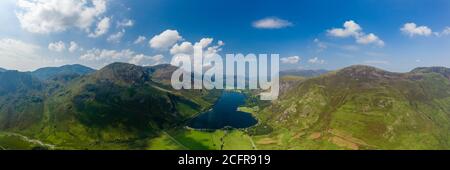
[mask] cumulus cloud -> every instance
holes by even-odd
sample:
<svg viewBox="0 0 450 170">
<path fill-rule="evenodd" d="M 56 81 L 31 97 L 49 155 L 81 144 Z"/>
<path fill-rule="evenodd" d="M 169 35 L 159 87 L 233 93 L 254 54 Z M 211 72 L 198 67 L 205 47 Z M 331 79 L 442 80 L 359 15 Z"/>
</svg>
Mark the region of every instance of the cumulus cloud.
<svg viewBox="0 0 450 170">
<path fill-rule="evenodd" d="M 353 37 L 358 44 L 375 44 L 379 46 L 384 46 L 384 41 L 382 41 L 379 37 L 372 33 L 367 34 L 362 31 L 363 30 L 361 26 L 352 20 L 348 20 L 350 21 L 346 21 L 343 25 L 343 28 L 335 28 L 328 30 L 327 31 L 328 35 L 330 36 L 342 38 Z"/>
<path fill-rule="evenodd" d="M 182 36 L 180 36 L 177 30 L 173 30 L 167 29 L 169 30 L 166 30 L 160 34 L 153 37 L 149 42 L 150 47 L 155 49 L 162 50 L 166 50 L 172 46 L 179 41 L 182 40 Z"/>
<path fill-rule="evenodd" d="M 78 28 L 87 31 L 95 21 L 105 13 L 107 4 L 106 5 L 106 0 L 18 0 L 17 5 L 18 9 L 16 15 L 19 20 L 21 27 L 25 30 L 34 33 L 44 33 L 61 32 L 71 28 Z"/>
<path fill-rule="evenodd" d="M 194 45 L 190 42 L 186 41 L 181 43 L 182 44 L 176 44 L 170 49 L 170 53 L 173 55 L 182 54 L 193 55 L 194 51 L 194 46 L 196 45 L 200 45 L 203 49 L 207 48 L 206 52 L 210 53 L 214 53 L 218 51 L 217 50 L 221 49 L 219 48 L 224 45 L 223 41 L 218 41 L 218 44 L 215 46 L 209 47 L 212 43 L 213 42 L 213 38 L 202 38 L 200 41 L 195 43 L 195 45 Z"/>
<path fill-rule="evenodd" d="M 125 34 L 125 30 L 122 30 L 118 32 L 109 36 L 107 39 L 108 42 L 113 43 L 119 43 L 124 35 Z"/>
<path fill-rule="evenodd" d="M 170 53 L 173 55 L 180 54 L 193 54 L 194 50 L 194 47 L 191 42 L 183 42 L 180 44 L 176 44 L 170 49 Z"/>
<path fill-rule="evenodd" d="M 102 49 L 92 48 L 94 49 L 87 50 L 86 53 L 80 56 L 80 60 L 81 60 L 87 63 L 86 64 L 96 68 L 102 67 L 108 64 L 115 62 L 125 62 L 142 65 L 151 65 L 160 64 L 164 62 L 163 60 L 163 56 L 159 55 L 155 56 L 148 56 L 143 54 L 137 53 L 129 49 L 120 50 L 114 50 Z"/>
<path fill-rule="evenodd" d="M 343 28 L 334 28 L 330 30 L 328 30 L 328 34 L 332 36 L 339 37 L 360 36 L 358 35 L 361 33 L 362 29 L 357 23 L 352 20 L 348 21 L 346 21 L 343 26 L 345 27 Z"/>
<path fill-rule="evenodd" d="M 292 57 L 281 58 L 280 61 L 285 64 L 295 64 L 299 62 L 300 61 L 300 57 L 298 56 L 290 56 Z"/>
<path fill-rule="evenodd" d="M 417 24 L 413 23 L 406 23 L 400 30 L 404 33 L 410 36 L 410 37 L 417 36 L 430 36 L 432 34 L 432 30 L 429 27 L 425 26 L 417 26 Z"/>
<path fill-rule="evenodd" d="M 95 28 L 94 32 L 90 33 L 89 36 L 90 37 L 95 38 L 105 34 L 106 33 L 107 33 L 110 27 L 110 18 L 108 17 L 104 17 L 97 25 L 96 30 Z"/>
<path fill-rule="evenodd" d="M 325 60 L 321 59 L 317 58 L 319 57 L 315 57 L 310 59 L 309 58 L 308 63 L 313 64 L 324 64 L 325 62 Z"/>
<path fill-rule="evenodd" d="M 201 40 L 197 42 L 193 45 L 192 43 L 187 41 L 183 42 L 180 44 L 176 44 L 170 49 L 170 53 L 174 56 L 172 59 L 171 64 L 176 66 L 176 62 L 177 64 L 180 59 L 183 59 L 180 57 L 190 57 L 191 60 L 193 60 L 194 52 L 194 46 L 197 45 L 201 46 L 202 48 L 203 57 L 207 58 L 219 53 L 222 49 L 222 48 L 225 44 L 224 42 L 220 40 L 214 45 L 213 44 L 214 39 L 212 38 L 202 38 Z M 203 65 L 206 66 L 208 65 Z"/>
<path fill-rule="evenodd" d="M 79 49 L 79 46 L 76 42 L 72 41 L 71 41 L 68 49 L 70 53 L 71 52 L 74 52 Z"/>
<path fill-rule="evenodd" d="M 288 27 L 294 25 L 292 23 L 286 20 L 281 19 L 276 17 L 270 17 L 262 19 L 253 22 L 253 27 L 261 29 L 278 29 Z"/>
<path fill-rule="evenodd" d="M 373 43 L 379 46 L 384 46 L 384 42 L 383 41 L 379 39 L 379 37 L 372 33 L 371 33 L 367 35 L 363 35 L 361 36 L 356 38 L 357 43 L 362 44 L 369 44 Z"/>
<path fill-rule="evenodd" d="M 450 27 L 446 27 L 442 32 L 441 35 L 450 35 Z"/>
<path fill-rule="evenodd" d="M 401 32 L 411 37 L 418 36 L 427 36 L 425 37 L 434 36 L 439 37 L 446 36 L 450 35 L 450 27 L 446 27 L 440 32 L 433 32 L 433 30 L 427 26 L 424 25 L 420 26 L 419 27 L 416 23 L 410 22 L 412 23 L 406 23 L 401 29 L 400 27 Z"/>
<path fill-rule="evenodd" d="M 49 50 L 57 52 L 63 52 L 66 48 L 65 43 L 61 41 L 57 42 L 54 42 L 49 44 L 48 47 Z"/>
<path fill-rule="evenodd" d="M 207 47 L 213 42 L 213 38 L 203 38 L 198 42 L 197 41 L 196 45 L 200 45 L 202 48 L 206 48 Z"/>
<path fill-rule="evenodd" d="M 134 42 L 134 44 L 140 44 L 144 42 L 145 42 L 146 38 L 145 36 L 139 36 Z"/>
<path fill-rule="evenodd" d="M 225 44 L 223 41 L 219 40 L 217 43 L 217 45 L 210 46 L 211 43 L 210 43 L 206 46 L 203 47 L 206 48 L 206 51 L 204 51 L 205 56 L 208 57 L 214 55 L 214 54 L 218 54 L 218 52 L 222 51 L 222 46 L 226 45 Z"/>
</svg>

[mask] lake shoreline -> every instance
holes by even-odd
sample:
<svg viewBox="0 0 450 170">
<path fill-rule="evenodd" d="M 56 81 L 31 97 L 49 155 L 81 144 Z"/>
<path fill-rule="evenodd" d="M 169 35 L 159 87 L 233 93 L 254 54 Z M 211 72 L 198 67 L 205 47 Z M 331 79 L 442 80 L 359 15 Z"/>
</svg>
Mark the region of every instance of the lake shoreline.
<svg viewBox="0 0 450 170">
<path fill-rule="evenodd" d="M 224 91 L 222 95 L 211 108 L 207 111 L 198 114 L 189 121 L 185 127 L 185 128 L 194 130 L 203 131 L 225 130 L 234 129 L 244 130 L 252 127 L 258 124 L 258 120 L 254 114 L 240 109 L 245 105 L 245 101 L 247 97 L 244 93 L 240 92 L 232 91 Z"/>
</svg>

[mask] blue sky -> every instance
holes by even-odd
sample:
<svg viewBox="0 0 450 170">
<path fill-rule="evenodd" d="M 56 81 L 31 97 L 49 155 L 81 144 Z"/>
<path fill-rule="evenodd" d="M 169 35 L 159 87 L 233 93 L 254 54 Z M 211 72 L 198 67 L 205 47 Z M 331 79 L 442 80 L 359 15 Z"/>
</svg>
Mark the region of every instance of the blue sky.
<svg viewBox="0 0 450 170">
<path fill-rule="evenodd" d="M 356 64 L 371 65 L 392 71 L 404 72 L 419 66 L 450 66 L 450 0 L 350 0 L 346 1 L 332 0 L 289 1 L 279 0 L 275 1 L 265 0 L 252 1 L 232 0 L 223 1 L 201 0 L 178 1 L 174 0 L 129 0 L 1 0 L 0 5 L 0 22 L 4 23 L 0 29 L 0 67 L 9 69 L 32 70 L 40 67 L 79 63 L 95 68 L 100 68 L 109 63 L 117 61 L 145 65 L 151 65 L 171 62 L 173 53 L 189 51 L 189 44 L 204 43 L 205 51 L 221 54 L 232 53 L 280 53 L 282 69 L 337 69 Z M 142 41 L 136 41 L 140 36 Z"/>
</svg>

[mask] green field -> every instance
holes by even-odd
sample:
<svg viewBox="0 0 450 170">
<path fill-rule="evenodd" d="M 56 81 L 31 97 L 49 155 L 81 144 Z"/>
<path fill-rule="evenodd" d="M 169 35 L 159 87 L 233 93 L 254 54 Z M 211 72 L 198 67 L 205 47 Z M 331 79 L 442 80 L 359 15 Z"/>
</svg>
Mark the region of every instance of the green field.
<svg viewBox="0 0 450 170">
<path fill-rule="evenodd" d="M 187 129 L 181 129 L 161 133 L 161 135 L 156 138 L 149 140 L 149 145 L 147 149 L 154 150 L 174 150 L 178 149 L 185 150 L 237 150 L 235 149 L 244 150 L 249 150 L 254 149 L 252 143 L 252 139 L 242 131 L 238 130 L 218 130 L 209 132 Z"/>
<path fill-rule="evenodd" d="M 52 148 L 52 146 L 44 144 L 39 141 L 30 139 L 26 137 L 17 134 L 2 132 L 0 132 L 0 150 L 29 150 L 44 149 L 48 149 Z"/>
</svg>

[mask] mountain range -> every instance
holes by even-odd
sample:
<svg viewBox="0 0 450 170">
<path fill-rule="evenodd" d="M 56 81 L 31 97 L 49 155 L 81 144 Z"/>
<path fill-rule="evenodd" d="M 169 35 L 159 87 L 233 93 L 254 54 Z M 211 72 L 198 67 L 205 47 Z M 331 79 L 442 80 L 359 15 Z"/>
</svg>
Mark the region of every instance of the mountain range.
<svg viewBox="0 0 450 170">
<path fill-rule="evenodd" d="M 287 89 L 280 98 L 260 112 L 259 117 L 264 124 L 270 125 L 274 131 L 264 137 L 262 143 L 269 143 L 262 148 L 269 149 L 337 149 L 341 148 L 348 149 L 450 149 L 450 69 L 441 67 L 418 68 L 408 73 L 394 73 L 367 66 L 352 66 L 306 80 L 302 79 L 293 86 Z"/>
<path fill-rule="evenodd" d="M 96 148 L 100 149 L 110 145 L 114 148 L 127 148 L 132 145 L 139 145 L 128 141 L 136 141 L 154 136 L 162 129 L 178 125 L 195 114 L 209 107 L 220 93 L 216 91 L 174 91 L 164 79 L 175 69 L 168 65 L 152 67 L 143 67 L 122 63 L 114 63 L 94 72 L 90 69 L 77 65 L 40 69 L 36 72 L 26 73 L 15 71 L 0 72 L 0 130 L 20 134 L 66 148 Z M 54 77 L 50 79 L 41 80 L 46 77 Z M 134 146 L 131 148 L 139 148 L 139 146 Z"/>
<path fill-rule="evenodd" d="M 329 72 L 328 70 L 318 69 L 320 70 L 315 70 L 297 69 L 293 69 L 291 70 L 286 70 L 280 71 L 280 77 L 289 76 L 296 76 L 308 78 L 313 77 L 319 76 L 323 74 L 325 74 Z"/>
<path fill-rule="evenodd" d="M 85 75 L 94 72 L 95 70 L 91 68 L 82 65 L 76 64 L 74 65 L 66 65 L 59 67 L 47 67 L 38 69 L 35 71 L 31 72 L 32 75 L 41 80 L 45 80 L 50 78 L 54 76 L 62 75 L 67 74 L 72 74 Z"/>
<path fill-rule="evenodd" d="M 279 99 L 271 102 L 249 101 L 245 106 L 251 109 L 253 116 L 258 119 L 258 124 L 253 127 L 228 131 L 197 131 L 184 127 L 189 119 L 210 108 L 222 93 L 218 90 L 173 90 L 170 84 L 171 73 L 178 68 L 168 65 L 143 67 L 125 63 L 114 63 L 97 70 L 78 65 L 38 69 L 34 72 L 0 71 L 0 146 L 11 145 L 22 148 L 23 143 L 11 138 L 19 136 L 23 139 L 29 139 L 45 149 L 148 149 L 222 149 L 319 149 L 450 149 L 450 69 L 442 67 L 426 67 L 418 68 L 406 73 L 395 73 L 368 66 L 352 66 L 335 71 L 293 71 L 283 72 L 280 84 L 281 89 Z M 257 98 L 254 92 L 244 92 L 250 99 Z"/>
</svg>

